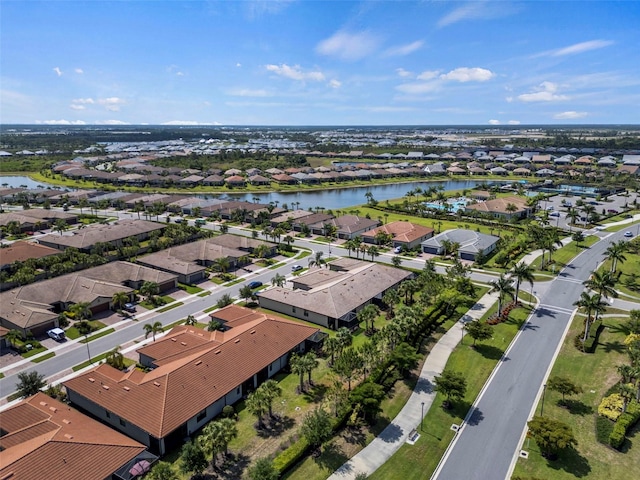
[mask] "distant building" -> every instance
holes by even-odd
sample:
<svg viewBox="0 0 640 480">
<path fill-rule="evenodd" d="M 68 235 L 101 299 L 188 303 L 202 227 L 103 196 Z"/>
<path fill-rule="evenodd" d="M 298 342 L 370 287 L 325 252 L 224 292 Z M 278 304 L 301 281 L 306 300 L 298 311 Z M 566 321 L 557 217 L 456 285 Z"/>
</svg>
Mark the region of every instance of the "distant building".
<svg viewBox="0 0 640 480">
<path fill-rule="evenodd" d="M 375 238 L 378 233 L 382 232 L 390 236 L 393 246 L 396 247 L 400 246 L 409 249 L 419 246 L 421 242 L 433 236 L 434 232 L 433 228 L 423 226 L 404 221 L 397 221 L 386 224 L 365 232 L 361 236 L 364 242 L 369 243 L 376 243 Z"/>
<path fill-rule="evenodd" d="M 479 233 L 472 230 L 460 229 L 456 229 L 443 232 L 427 240 L 422 243 L 422 251 L 427 254 L 440 255 L 444 253 L 445 246 L 444 241 L 448 241 L 459 245 L 458 251 L 458 255 L 461 259 L 466 260 L 475 261 L 478 255 L 487 255 L 497 248 L 499 237 Z"/>
<path fill-rule="evenodd" d="M 504 218 L 508 220 L 514 217 L 519 218 L 527 218 L 532 212 L 534 207 L 527 205 L 527 199 L 523 197 L 515 196 L 497 198 L 473 204 L 467 205 L 466 209 L 466 213 L 477 212 L 489 213 L 493 216 L 499 218 Z"/>
</svg>

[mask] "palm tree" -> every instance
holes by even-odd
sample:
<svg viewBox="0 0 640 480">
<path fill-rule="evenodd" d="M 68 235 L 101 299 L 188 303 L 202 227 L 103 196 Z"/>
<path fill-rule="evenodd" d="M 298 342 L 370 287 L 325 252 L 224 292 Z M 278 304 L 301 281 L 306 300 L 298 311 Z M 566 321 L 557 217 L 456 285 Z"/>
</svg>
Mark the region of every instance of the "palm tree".
<svg viewBox="0 0 640 480">
<path fill-rule="evenodd" d="M 129 297 L 127 293 L 123 291 L 119 292 L 117 292 L 113 294 L 112 299 L 112 303 L 114 308 L 118 309 L 122 309 L 123 306 L 129 301 Z"/>
<path fill-rule="evenodd" d="M 270 378 L 257 388 L 263 393 L 265 402 L 268 408 L 269 417 L 273 417 L 273 413 L 272 408 L 273 401 L 282 395 L 282 389 L 278 383 L 278 382 Z"/>
<path fill-rule="evenodd" d="M 197 322 L 196 318 L 192 315 L 188 315 L 185 321 L 185 325 L 190 326 L 195 326 Z"/>
<path fill-rule="evenodd" d="M 592 273 L 591 277 L 587 280 L 583 282 L 583 285 L 599 293 L 604 298 L 617 298 L 618 294 L 614 287 L 617 279 L 613 272 L 597 271 Z"/>
<path fill-rule="evenodd" d="M 353 343 L 353 336 L 350 330 L 346 327 L 342 327 L 337 330 L 336 334 L 336 338 L 338 342 L 339 353 L 342 354 L 343 351 Z"/>
<path fill-rule="evenodd" d="M 359 323 L 365 323 L 365 330 L 369 332 L 373 332 L 374 328 L 374 322 L 379 314 L 379 309 L 376 305 L 372 304 L 368 304 L 362 309 L 357 313 L 357 318 Z M 371 325 L 369 329 L 369 327 L 369 321 Z"/>
<path fill-rule="evenodd" d="M 334 364 L 335 355 L 339 352 L 340 348 L 338 339 L 334 336 L 330 336 L 324 339 L 322 348 L 325 354 L 330 357 L 330 364 Z"/>
<path fill-rule="evenodd" d="M 73 313 L 76 320 L 81 320 L 79 321 L 85 320 L 91 318 L 92 314 L 90 308 L 90 304 L 87 302 L 80 302 L 72 305 L 68 310 Z"/>
<path fill-rule="evenodd" d="M 306 373 L 306 369 L 305 362 L 303 357 L 295 353 L 293 353 L 290 358 L 290 365 L 292 373 L 299 376 L 299 393 L 304 392 L 304 374 Z"/>
<path fill-rule="evenodd" d="M 286 235 L 283 239 L 283 243 L 284 241 L 287 245 L 287 249 L 289 250 L 291 249 L 291 245 L 294 241 L 294 238 L 289 235 Z"/>
<path fill-rule="evenodd" d="M 5 336 L 6 340 L 8 341 L 10 345 L 14 346 L 18 343 L 17 342 L 22 340 L 23 336 L 20 330 L 14 329 L 12 329 L 7 332 Z"/>
<path fill-rule="evenodd" d="M 516 279 L 515 296 L 514 300 L 517 304 L 518 300 L 518 296 L 520 287 L 522 281 L 527 281 L 532 287 L 535 279 L 534 276 L 534 269 L 529 265 L 524 262 L 519 262 L 521 263 L 515 265 L 509 273 L 510 277 Z"/>
<path fill-rule="evenodd" d="M 502 308 L 504 300 L 506 295 L 510 295 L 513 296 L 514 290 L 511 280 L 507 278 L 504 274 L 501 274 L 497 280 L 490 282 L 491 287 L 490 293 L 497 292 L 498 294 L 498 316 L 502 316 Z"/>
<path fill-rule="evenodd" d="M 375 245 L 372 245 L 367 248 L 367 253 L 371 256 L 371 260 L 374 261 L 374 258 L 380 255 L 380 251 L 379 247 Z"/>
<path fill-rule="evenodd" d="M 285 276 L 278 273 L 271 279 L 271 284 L 274 286 L 283 287 L 286 282 L 286 278 Z"/>
<path fill-rule="evenodd" d="M 157 321 L 152 324 L 148 323 L 143 325 L 143 327 L 145 331 L 145 339 L 147 338 L 149 334 L 152 334 L 153 340 L 155 343 L 155 337 L 157 333 L 160 333 L 164 331 L 163 327 L 161 322 Z"/>
<path fill-rule="evenodd" d="M 611 272 L 615 274 L 617 269 L 618 262 L 622 264 L 623 262 L 627 260 L 626 256 L 624 255 L 628 250 L 628 243 L 622 240 L 618 241 L 620 242 L 611 243 L 605 252 L 606 258 L 612 261 L 611 268 Z"/>
<path fill-rule="evenodd" d="M 156 282 L 148 281 L 144 281 L 139 290 L 141 294 L 145 296 L 147 301 L 150 301 L 153 296 L 159 293 L 159 286 Z"/>
<path fill-rule="evenodd" d="M 326 261 L 322 258 L 323 256 L 323 252 L 321 251 L 316 251 L 314 257 L 309 260 L 308 265 L 310 269 L 313 266 L 321 267 L 321 265 L 326 264 Z"/>
<path fill-rule="evenodd" d="M 228 257 L 219 257 L 221 258 L 214 259 L 212 262 L 212 268 L 216 271 L 225 274 L 230 267 L 230 261 Z"/>
<path fill-rule="evenodd" d="M 318 367 L 319 363 L 316 356 L 314 352 L 310 351 L 302 357 L 304 369 L 306 374 L 308 375 L 308 381 L 309 385 L 312 385 L 312 371 Z"/>
<path fill-rule="evenodd" d="M 587 340 L 591 323 L 591 314 L 596 312 L 596 316 L 600 312 L 604 311 L 607 305 L 601 298 L 602 298 L 600 294 L 595 294 L 591 295 L 587 292 L 582 292 L 580 297 L 573 305 L 583 309 L 586 313 L 587 317 L 585 321 L 585 331 L 583 339 L 583 344 Z"/>
<path fill-rule="evenodd" d="M 116 346 L 113 350 L 109 351 L 105 358 L 106 363 L 116 369 L 121 370 L 124 368 L 124 357 L 120 350 L 120 346 Z"/>
<path fill-rule="evenodd" d="M 268 409 L 268 404 L 264 392 L 257 390 L 249 394 L 245 402 L 245 405 L 248 411 L 257 417 L 258 423 L 258 429 L 262 429 L 264 426 L 263 420 L 263 416 Z"/>
<path fill-rule="evenodd" d="M 253 289 L 248 285 L 246 285 L 241 288 L 240 287 L 239 293 L 240 297 L 244 299 L 245 303 L 248 303 L 249 301 L 254 295 Z"/>
</svg>

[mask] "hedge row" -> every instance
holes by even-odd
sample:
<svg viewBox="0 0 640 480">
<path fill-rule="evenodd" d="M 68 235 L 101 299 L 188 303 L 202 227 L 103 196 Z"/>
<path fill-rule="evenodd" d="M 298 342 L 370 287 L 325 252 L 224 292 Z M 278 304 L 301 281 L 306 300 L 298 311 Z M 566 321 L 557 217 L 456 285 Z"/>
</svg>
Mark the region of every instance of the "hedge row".
<svg viewBox="0 0 640 480">
<path fill-rule="evenodd" d="M 626 412 L 621 415 L 616 422 L 609 437 L 609 443 L 613 448 L 620 449 L 620 448 L 624 442 L 627 431 L 637 423 L 640 418 L 640 403 L 636 402 L 629 402 Z"/>
</svg>

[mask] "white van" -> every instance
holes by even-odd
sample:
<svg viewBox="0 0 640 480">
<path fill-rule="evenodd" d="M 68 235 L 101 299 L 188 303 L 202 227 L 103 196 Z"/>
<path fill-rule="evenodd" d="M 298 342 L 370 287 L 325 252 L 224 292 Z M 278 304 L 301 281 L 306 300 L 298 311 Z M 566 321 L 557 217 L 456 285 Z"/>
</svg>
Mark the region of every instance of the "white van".
<svg viewBox="0 0 640 480">
<path fill-rule="evenodd" d="M 65 340 L 65 333 L 62 329 L 58 328 L 54 328 L 48 331 L 47 332 L 48 336 L 53 339 L 59 342 L 61 342 Z"/>
</svg>

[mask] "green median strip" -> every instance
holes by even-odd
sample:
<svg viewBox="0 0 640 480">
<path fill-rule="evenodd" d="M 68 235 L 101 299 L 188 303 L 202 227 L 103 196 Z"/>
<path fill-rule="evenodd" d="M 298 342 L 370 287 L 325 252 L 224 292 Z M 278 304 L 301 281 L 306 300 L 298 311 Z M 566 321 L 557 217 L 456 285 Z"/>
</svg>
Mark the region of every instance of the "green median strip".
<svg viewBox="0 0 640 480">
<path fill-rule="evenodd" d="M 108 328 L 110 329 L 103 330 L 98 333 L 80 341 L 79 343 L 87 343 L 114 332 L 115 332 L 115 328 Z"/>
<path fill-rule="evenodd" d="M 209 291 L 203 291 L 203 292 L 198 294 L 197 296 L 202 297 L 204 297 L 209 295 L 213 292 Z"/>
<path fill-rule="evenodd" d="M 40 357 L 36 358 L 31 361 L 34 363 L 39 363 L 44 361 L 55 356 L 55 352 L 50 352 Z"/>
<path fill-rule="evenodd" d="M 162 313 L 168 311 L 177 307 L 183 305 L 183 302 L 175 302 L 167 306 L 157 310 L 158 312 Z"/>
<path fill-rule="evenodd" d="M 217 305 L 215 305 L 203 310 L 203 313 L 209 313 L 217 309 L 218 308 Z"/>
<path fill-rule="evenodd" d="M 241 278 L 242 279 L 237 279 L 233 281 L 223 284 L 224 287 L 227 287 L 232 286 L 236 284 L 244 282 L 246 280 Z"/>
</svg>

